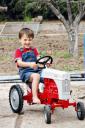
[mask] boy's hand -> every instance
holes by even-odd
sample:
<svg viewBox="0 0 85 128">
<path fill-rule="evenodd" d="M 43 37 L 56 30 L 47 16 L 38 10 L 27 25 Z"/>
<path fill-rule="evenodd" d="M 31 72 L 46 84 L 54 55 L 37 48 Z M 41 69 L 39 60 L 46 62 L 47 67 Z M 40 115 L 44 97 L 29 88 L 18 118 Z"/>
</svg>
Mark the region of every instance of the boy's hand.
<svg viewBox="0 0 85 128">
<path fill-rule="evenodd" d="M 46 62 L 46 66 L 49 67 L 53 64 L 47 63 Z"/>
<path fill-rule="evenodd" d="M 30 62 L 30 67 L 34 69 L 37 69 L 38 67 L 38 65 L 34 62 Z"/>
</svg>

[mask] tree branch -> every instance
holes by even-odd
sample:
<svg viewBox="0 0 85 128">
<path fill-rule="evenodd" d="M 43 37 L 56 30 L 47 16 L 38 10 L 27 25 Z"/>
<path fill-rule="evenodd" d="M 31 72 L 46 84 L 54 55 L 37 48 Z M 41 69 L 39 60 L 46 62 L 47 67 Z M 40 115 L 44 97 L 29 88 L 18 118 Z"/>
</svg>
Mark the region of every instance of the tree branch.
<svg viewBox="0 0 85 128">
<path fill-rule="evenodd" d="M 72 17 L 71 5 L 71 1 L 69 0 L 65 1 L 67 2 L 67 10 L 69 23 L 71 25 L 73 20 Z"/>
<path fill-rule="evenodd" d="M 53 2 L 50 2 L 55 4 L 54 7 L 56 4 L 56 7 L 60 12 L 60 8 L 58 4 L 59 4 L 59 0 L 55 1 L 56 0 L 50 0 Z"/>
<path fill-rule="evenodd" d="M 79 14 L 75 17 L 74 24 L 79 24 L 81 20 L 85 14 L 85 3 L 83 6 L 82 3 L 80 3 Z"/>
<path fill-rule="evenodd" d="M 69 29 L 69 25 L 65 18 L 64 17 L 58 9 L 54 7 L 54 6 L 51 2 L 51 0 L 39 0 L 45 3 L 52 11 L 56 16 L 56 18 L 57 16 L 59 20 L 63 23 L 67 30 Z"/>
</svg>

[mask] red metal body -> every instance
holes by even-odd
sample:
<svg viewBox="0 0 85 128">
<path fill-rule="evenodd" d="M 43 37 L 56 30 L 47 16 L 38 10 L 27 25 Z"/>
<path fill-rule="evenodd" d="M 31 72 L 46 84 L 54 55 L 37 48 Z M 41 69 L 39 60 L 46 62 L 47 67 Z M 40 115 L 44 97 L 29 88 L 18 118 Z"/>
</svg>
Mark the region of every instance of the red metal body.
<svg viewBox="0 0 85 128">
<path fill-rule="evenodd" d="M 44 78 L 44 83 L 45 87 L 43 93 L 39 92 L 38 95 L 39 99 L 41 100 L 41 104 L 50 105 L 52 110 L 52 111 L 57 107 L 62 107 L 64 109 L 65 108 L 69 108 L 67 107 L 72 106 L 76 108 L 76 102 L 74 102 L 70 103 L 69 100 L 63 100 L 59 99 L 58 90 L 56 83 L 53 81 L 55 80 Z M 28 90 L 27 95 L 23 96 L 24 101 L 25 99 L 30 105 L 32 102 L 32 90 L 30 93 Z"/>
</svg>

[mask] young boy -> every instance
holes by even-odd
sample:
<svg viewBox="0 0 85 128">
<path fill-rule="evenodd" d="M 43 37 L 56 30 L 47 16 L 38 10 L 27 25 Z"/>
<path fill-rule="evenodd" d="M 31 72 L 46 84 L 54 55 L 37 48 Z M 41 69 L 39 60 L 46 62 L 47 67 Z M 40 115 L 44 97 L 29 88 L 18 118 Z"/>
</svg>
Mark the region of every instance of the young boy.
<svg viewBox="0 0 85 128">
<path fill-rule="evenodd" d="M 22 81 L 27 83 L 28 82 L 32 82 L 32 87 L 33 103 L 40 103 L 40 100 L 37 95 L 37 92 L 40 79 L 40 73 L 39 75 L 38 65 L 36 63 L 37 57 L 39 57 L 39 54 L 37 49 L 32 47 L 32 41 L 34 37 L 34 35 L 33 31 L 28 28 L 24 28 L 20 30 L 19 35 L 19 40 L 21 43 L 22 47 L 17 49 L 15 53 L 15 61 L 17 65 L 17 66 L 19 69 L 20 79 L 21 77 Z"/>
</svg>

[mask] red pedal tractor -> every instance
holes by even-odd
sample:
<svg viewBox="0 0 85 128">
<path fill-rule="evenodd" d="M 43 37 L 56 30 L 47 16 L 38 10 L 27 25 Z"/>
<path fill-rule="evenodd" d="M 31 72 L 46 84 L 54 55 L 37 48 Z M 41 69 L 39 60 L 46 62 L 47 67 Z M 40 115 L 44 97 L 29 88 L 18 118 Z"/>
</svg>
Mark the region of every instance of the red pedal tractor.
<svg viewBox="0 0 85 128">
<path fill-rule="evenodd" d="M 49 61 L 51 64 L 53 60 L 52 57 L 48 56 L 46 56 L 37 60 L 37 63 L 42 64 L 44 65 L 42 71 L 41 76 L 44 80 L 44 82 L 39 84 L 39 87 L 38 96 L 41 102 L 41 104 L 44 104 L 44 108 L 45 122 L 48 124 L 52 123 L 51 122 L 51 116 L 55 109 L 55 108 L 60 107 L 62 107 L 64 109 L 70 107 L 68 106 L 72 106 L 74 107 L 77 114 L 78 119 L 80 120 L 84 120 L 85 115 L 85 111 L 84 104 L 81 102 L 71 102 L 69 101 L 71 96 L 70 93 L 70 77 L 69 73 L 65 72 L 66 71 L 61 71 L 49 68 L 48 68 L 45 66 L 48 61 Z M 23 106 L 23 101 L 26 100 L 31 106 L 32 102 L 32 91 L 27 91 L 27 95 L 24 95 L 23 90 L 21 88 L 19 84 L 18 85 L 14 85 L 10 88 L 9 95 L 9 101 L 11 108 L 14 113 L 21 113 Z"/>
</svg>

